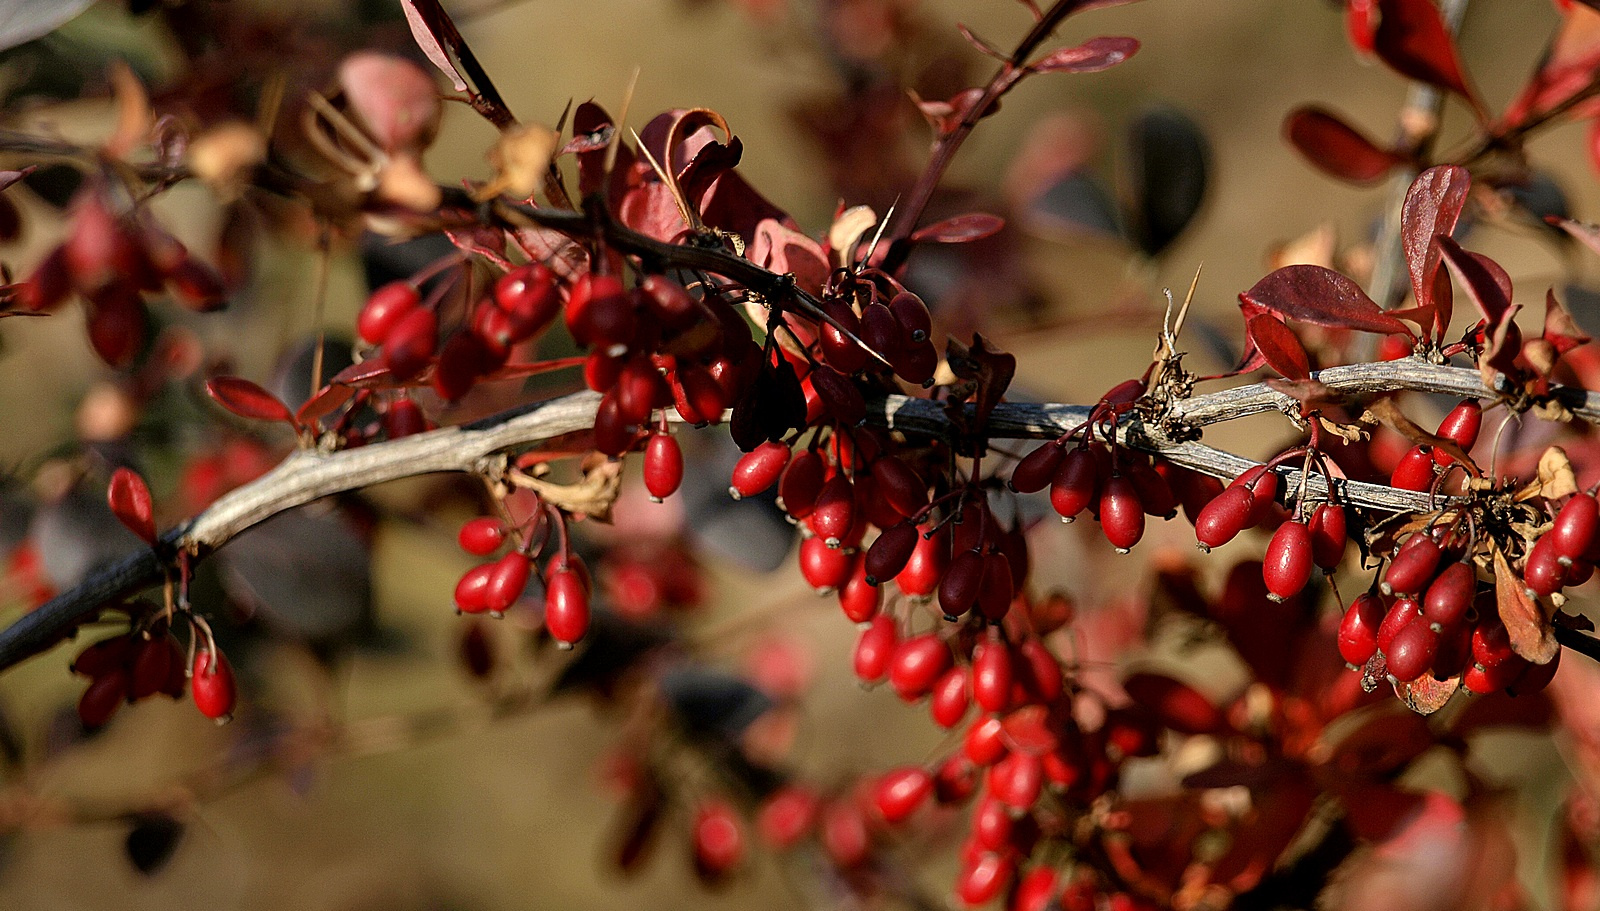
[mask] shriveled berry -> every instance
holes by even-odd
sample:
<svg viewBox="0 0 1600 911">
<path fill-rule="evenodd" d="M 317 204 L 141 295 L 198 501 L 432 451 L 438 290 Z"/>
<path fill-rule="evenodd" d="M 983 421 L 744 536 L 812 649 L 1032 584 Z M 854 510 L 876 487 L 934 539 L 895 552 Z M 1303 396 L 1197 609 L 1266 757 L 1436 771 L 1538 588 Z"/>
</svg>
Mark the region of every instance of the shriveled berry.
<svg viewBox="0 0 1600 911">
<path fill-rule="evenodd" d="M 863 683 L 876 683 L 885 679 L 888 673 L 891 660 L 896 652 L 899 638 L 894 619 L 886 614 L 881 614 L 873 620 L 868 628 L 862 631 L 853 653 L 853 669 L 858 679 Z"/>
<path fill-rule="evenodd" d="M 1119 553 L 1127 553 L 1143 536 L 1145 524 L 1145 512 L 1137 491 L 1131 480 L 1125 475 L 1113 473 L 1107 481 L 1100 500 L 1100 520 L 1102 529 L 1108 540 Z"/>
<path fill-rule="evenodd" d="M 904 701 L 914 701 L 928 694 L 937 680 L 951 666 L 952 658 L 949 646 L 934 633 L 923 633 L 908 638 L 897 646 L 889 666 L 889 682 L 896 692 Z"/>
<path fill-rule="evenodd" d="M 1066 452 L 1065 448 L 1058 442 L 1052 441 L 1037 448 L 1019 461 L 1007 483 L 1011 490 L 1020 493 L 1033 493 L 1043 490 L 1049 486 Z"/>
<path fill-rule="evenodd" d="M 788 445 L 778 442 L 765 442 L 740 458 L 732 473 L 729 493 L 735 499 L 758 495 L 776 483 L 789 463 L 791 453 Z"/>
<path fill-rule="evenodd" d="M 191 693 L 193 701 L 203 715 L 219 722 L 225 722 L 230 718 L 234 708 L 237 694 L 234 673 L 225 656 L 209 648 L 202 648 L 196 652 L 191 673 Z"/>
<path fill-rule="evenodd" d="M 675 437 L 669 434 L 659 433 L 652 435 L 646 446 L 643 464 L 643 479 L 651 498 L 658 503 L 675 493 L 681 485 L 684 477 L 684 457 Z"/>
<path fill-rule="evenodd" d="M 933 778 L 925 768 L 910 766 L 891 770 L 881 776 L 873 790 L 873 803 L 879 815 L 888 823 L 895 824 L 905 821 L 928 800 L 933 791 Z"/>
<path fill-rule="evenodd" d="M 463 525 L 458 534 L 458 544 L 465 552 L 479 556 L 487 556 L 499 549 L 505 539 L 507 530 L 503 521 L 496 517 L 484 516 L 470 520 Z"/>
<path fill-rule="evenodd" d="M 1268 545 L 1263 565 L 1263 577 L 1272 600 L 1281 601 L 1299 594 L 1308 583 L 1313 565 L 1312 534 L 1308 526 L 1291 520 L 1279 526 Z"/>
</svg>

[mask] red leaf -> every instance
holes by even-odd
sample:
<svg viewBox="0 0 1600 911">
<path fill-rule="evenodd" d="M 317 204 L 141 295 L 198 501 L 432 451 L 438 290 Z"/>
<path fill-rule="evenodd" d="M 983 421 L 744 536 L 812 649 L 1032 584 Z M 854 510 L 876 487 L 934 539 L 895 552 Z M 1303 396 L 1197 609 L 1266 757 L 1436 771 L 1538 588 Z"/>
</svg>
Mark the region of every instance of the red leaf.
<svg viewBox="0 0 1600 911">
<path fill-rule="evenodd" d="M 1334 177 L 1353 182 L 1370 182 L 1380 179 L 1394 166 L 1405 161 L 1404 157 L 1382 148 L 1331 111 L 1312 106 L 1296 109 L 1285 121 L 1285 135 L 1288 141 L 1315 166 Z"/>
<path fill-rule="evenodd" d="M 496 381 L 510 379 L 524 378 L 549 372 L 581 366 L 586 362 L 587 358 L 583 356 L 570 357 L 529 363 L 510 363 L 484 377 L 486 381 Z"/>
<path fill-rule="evenodd" d="M 918 229 L 910 236 L 913 242 L 929 242 L 951 244 L 967 243 L 993 236 L 1004 228 L 1004 219 L 988 213 L 970 213 L 949 218 Z"/>
<path fill-rule="evenodd" d="M 1542 337 L 1554 346 L 1558 356 L 1592 340 L 1578 326 L 1564 306 L 1556 299 L 1553 288 L 1547 290 L 1547 309 Z"/>
<path fill-rule="evenodd" d="M 1292 380 L 1308 380 L 1310 373 L 1309 358 L 1302 345 L 1291 329 L 1278 319 L 1269 315 L 1262 315 L 1251 318 L 1247 323 L 1247 333 L 1254 344 L 1269 365 L 1283 376 Z"/>
<path fill-rule="evenodd" d="M 310 398 L 299 408 L 294 417 L 294 423 L 300 426 L 310 426 L 343 406 L 354 394 L 355 390 L 350 386 L 331 384 L 323 388 Z"/>
<path fill-rule="evenodd" d="M 1472 300 L 1488 323 L 1491 332 L 1501 325 L 1511 311 L 1511 290 L 1509 278 L 1500 266 L 1484 256 L 1466 251 L 1448 235 L 1439 235 L 1436 239 L 1437 246 L 1452 274 L 1463 284 Z"/>
<path fill-rule="evenodd" d="M 1450 322 L 1452 307 L 1448 283 L 1439 279 L 1439 255 L 1432 242 L 1436 235 L 1451 235 L 1465 206 L 1471 180 L 1466 169 L 1453 164 L 1430 168 L 1418 175 L 1408 190 L 1401 214 L 1401 239 L 1415 297 L 1419 305 L 1436 307 L 1434 327 L 1439 331 L 1428 336 L 1442 335 Z"/>
<path fill-rule="evenodd" d="M 1322 326 L 1385 334 L 1411 334 L 1404 324 L 1378 307 L 1352 279 L 1325 267 L 1301 264 L 1283 267 L 1269 274 L 1240 296 L 1241 300 L 1258 305 L 1289 320 L 1308 322 Z"/>
<path fill-rule="evenodd" d="M 1030 705 L 1013 712 L 1003 720 L 1002 725 L 1005 738 L 1010 748 L 1018 751 L 1039 755 L 1053 751 L 1059 744 L 1058 738 L 1048 723 L 1048 711 L 1043 705 Z"/>
<path fill-rule="evenodd" d="M 1482 120 L 1482 105 L 1466 83 L 1452 38 L 1433 0 L 1380 0 L 1380 18 L 1374 38 L 1374 52 L 1388 65 L 1400 74 L 1456 93 L 1468 100 Z"/>
<path fill-rule="evenodd" d="M 1100 36 L 1076 46 L 1058 49 L 1030 66 L 1030 70 L 1037 73 L 1062 72 L 1084 73 L 1099 72 L 1124 62 L 1138 51 L 1141 43 L 1135 38 L 1119 36 Z"/>
<path fill-rule="evenodd" d="M 146 542 L 153 545 L 157 539 L 153 518 L 152 498 L 145 482 L 139 474 L 127 467 L 117 469 L 112 475 L 108 490 L 108 502 L 113 513 L 127 528 Z"/>
<path fill-rule="evenodd" d="M 293 417 L 287 406 L 265 389 L 246 379 L 230 376 L 221 376 L 207 380 L 206 392 L 223 407 L 236 415 L 246 418 L 293 423 Z"/>
</svg>

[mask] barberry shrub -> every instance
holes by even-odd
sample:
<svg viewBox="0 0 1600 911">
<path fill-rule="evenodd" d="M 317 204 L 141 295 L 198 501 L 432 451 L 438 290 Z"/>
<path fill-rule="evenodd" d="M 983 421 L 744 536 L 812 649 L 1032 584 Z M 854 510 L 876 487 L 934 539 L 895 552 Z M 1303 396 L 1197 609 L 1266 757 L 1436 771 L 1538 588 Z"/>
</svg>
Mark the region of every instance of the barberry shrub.
<svg viewBox="0 0 1600 911">
<path fill-rule="evenodd" d="M 865 906 L 1099 909 L 1595 907 L 1598 639 L 1586 607 L 1600 548 L 1600 364 L 1585 329 L 1598 298 L 1581 283 L 1600 240 L 1543 162 L 1546 131 L 1600 114 L 1600 7 L 1581 1 L 1539 7 L 1550 45 L 1512 92 L 1484 92 L 1455 39 L 1464 0 L 1343 0 L 1320 21 L 1407 93 L 1392 143 L 1317 98 L 1283 113 L 1282 137 L 1311 170 L 1384 189 L 1349 202 L 1378 227 L 1343 243 L 1314 211 L 1225 304 L 1179 243 L 1214 183 L 1205 119 L 1163 105 L 1129 116 L 1118 195 L 1094 172 L 1093 130 L 1069 115 L 1035 124 L 997 198 L 953 189 L 945 174 L 967 140 L 1041 84 L 1068 95 L 1148 59 L 1120 0 L 1017 4 L 1011 40 L 888 0 L 794 9 L 742 3 L 753 21 L 805 16 L 842 84 L 794 110 L 840 203 L 813 223 L 787 212 L 740 167 L 763 152 L 708 107 L 640 113 L 635 95 L 565 104 L 507 95 L 439 0 L 400 0 L 386 27 L 363 7 L 331 30 L 243 2 L 104 3 L 86 17 L 140 20 L 169 39 L 174 70 L 73 60 L 71 36 L 30 44 L 85 4 L 27 4 L 5 33 L 23 94 L 111 97 L 110 134 L 82 145 L 41 124 L 0 132 L 0 235 L 8 241 L 0 303 L 21 352 L 72 319 L 102 372 L 77 407 L 72 440 L 21 462 L 0 506 L 11 622 L 0 631 L 0 667 L 51 667 L 53 682 L 23 694 L 63 710 L 0 715 L 0 832 L 116 822 L 128 864 L 168 878 L 224 797 L 264 776 L 310 792 L 326 770 L 486 725 L 548 719 L 579 696 L 609 723 L 519 769 L 558 798 L 533 808 L 479 788 L 486 737 L 475 744 L 452 818 L 527 812 L 526 827 L 573 831 L 620 876 L 670 866 L 708 890 L 755 890 L 773 858 L 805 894 Z M 1113 247 L 1128 266 L 1193 275 L 1174 291 L 1126 287 L 1068 318 L 1028 269 L 1029 243 L 1066 235 Z M 77 759 L 139 733 L 160 746 L 155 783 L 92 798 L 48 785 Z M 424 156 L 453 124 L 446 101 L 489 123 L 486 177 L 434 173 Z M 1137 361 L 1031 366 L 1038 338 L 1072 334 L 1155 345 Z M 450 643 L 420 671 L 371 680 L 406 646 L 402 603 Z M 263 329 L 263 298 L 293 299 L 279 325 L 315 323 L 300 344 Z M 894 733 L 885 755 L 864 755 L 865 724 L 820 727 L 830 712 Z M 1525 272 L 1502 252 L 1510 238 L 1559 254 Z M 585 749 L 602 789 L 556 780 Z M 79 78 L 30 89 L 29 69 L 72 68 Z M 18 411 L 39 407 L 54 377 L 34 376 Z M 1482 734 L 1515 732 L 1547 769 Z M 1210 428 L 1244 421 L 1253 439 Z M 828 633 L 798 635 L 820 613 Z"/>
</svg>

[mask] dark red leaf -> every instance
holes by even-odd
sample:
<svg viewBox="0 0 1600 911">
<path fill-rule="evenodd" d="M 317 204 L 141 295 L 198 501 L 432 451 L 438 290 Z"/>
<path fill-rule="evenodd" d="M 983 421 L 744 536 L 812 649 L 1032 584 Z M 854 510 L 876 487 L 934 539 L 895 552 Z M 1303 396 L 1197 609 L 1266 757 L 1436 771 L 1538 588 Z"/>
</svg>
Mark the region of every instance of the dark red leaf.
<svg viewBox="0 0 1600 911">
<path fill-rule="evenodd" d="M 1135 703 L 1151 711 L 1165 727 L 1186 734 L 1213 733 L 1226 728 L 1226 722 L 1220 710 L 1203 694 L 1184 683 L 1162 674 L 1141 672 L 1130 675 L 1123 683 L 1123 687 Z"/>
<path fill-rule="evenodd" d="M 1446 235 L 1439 235 L 1436 239 L 1437 246 L 1452 274 L 1462 283 L 1470 297 L 1488 323 L 1491 331 L 1498 327 L 1511 313 L 1511 291 L 1509 278 L 1501 267 L 1486 257 L 1466 251 L 1452 238 Z"/>
<path fill-rule="evenodd" d="M 1284 129 L 1287 140 L 1315 166 L 1334 177 L 1353 182 L 1368 182 L 1380 179 L 1393 167 L 1405 161 L 1404 157 L 1382 148 L 1331 111 L 1312 106 L 1297 109 L 1286 119 Z"/>
<path fill-rule="evenodd" d="M 1254 303 L 1289 320 L 1308 322 L 1322 326 L 1385 334 L 1411 334 L 1404 324 L 1378 307 L 1352 279 L 1325 267 L 1301 264 L 1283 267 L 1269 274 L 1240 296 L 1243 301 Z"/>
<path fill-rule="evenodd" d="M 1434 326 L 1440 336 L 1448 326 L 1452 313 L 1449 285 L 1439 277 L 1440 259 L 1432 239 L 1438 235 L 1451 235 L 1465 206 L 1471 180 L 1466 169 L 1455 165 L 1443 165 L 1427 169 L 1412 182 L 1402 207 L 1401 224 L 1401 239 L 1414 294 L 1418 305 L 1436 307 Z"/>
<path fill-rule="evenodd" d="M 1370 841 L 1380 841 L 1396 833 L 1422 813 L 1425 803 L 1424 795 L 1404 790 L 1387 783 L 1375 781 L 1346 782 L 1336 789 L 1340 793 L 1346 812 L 1346 822 L 1357 837 Z"/>
<path fill-rule="evenodd" d="M 1004 228 L 1004 219 L 988 213 L 968 213 L 943 220 L 916 230 L 911 236 L 911 241 L 955 244 L 971 242 L 993 236 Z"/>
<path fill-rule="evenodd" d="M 236 415 L 247 418 L 293 423 L 293 417 L 287 406 L 266 390 L 251 381 L 239 377 L 221 376 L 208 380 L 205 387 L 208 394 L 222 406 Z"/>
<path fill-rule="evenodd" d="M 982 336 L 975 333 L 970 348 L 951 338 L 947 345 L 947 362 L 956 377 L 976 383 L 973 426 L 967 429 L 978 430 L 984 428 L 995 405 L 999 403 L 1014 377 L 1017 363 L 1015 356 L 996 348 Z"/>
<path fill-rule="evenodd" d="M 154 544 L 157 539 L 153 518 L 153 507 L 151 495 L 143 478 L 137 472 L 125 467 L 117 469 L 112 475 L 108 489 L 108 503 L 113 513 L 128 529 L 149 544 Z"/>
<path fill-rule="evenodd" d="M 485 376 L 485 380 L 490 381 L 523 378 L 564 369 L 583 366 L 587 359 L 584 355 L 529 363 L 510 363 Z"/>
<path fill-rule="evenodd" d="M 498 127 L 504 128 L 515 124 L 516 120 L 493 83 L 462 36 L 440 0 L 403 0 L 402 6 L 414 40 L 427 58 L 449 78 L 456 90 L 466 92 L 472 102 L 472 107 Z"/>
<path fill-rule="evenodd" d="M 1037 73 L 1062 72 L 1084 73 L 1099 72 L 1124 62 L 1138 51 L 1141 43 L 1135 38 L 1119 36 L 1100 36 L 1076 46 L 1058 49 L 1030 66 L 1029 69 Z"/>
<path fill-rule="evenodd" d="M 1292 380 L 1308 380 L 1310 373 L 1309 358 L 1303 346 L 1290 328 L 1278 319 L 1269 315 L 1262 315 L 1249 319 L 1246 329 L 1251 340 L 1268 364 L 1283 376 Z"/>
<path fill-rule="evenodd" d="M 354 389 L 348 386 L 335 384 L 326 386 L 305 402 L 296 412 L 294 420 L 298 426 L 310 426 L 343 406 L 354 394 Z"/>
<path fill-rule="evenodd" d="M 1380 18 L 1374 38 L 1374 50 L 1378 57 L 1400 74 L 1456 93 L 1468 100 L 1481 118 L 1483 107 L 1466 83 L 1453 40 L 1433 0 L 1380 0 Z"/>
</svg>

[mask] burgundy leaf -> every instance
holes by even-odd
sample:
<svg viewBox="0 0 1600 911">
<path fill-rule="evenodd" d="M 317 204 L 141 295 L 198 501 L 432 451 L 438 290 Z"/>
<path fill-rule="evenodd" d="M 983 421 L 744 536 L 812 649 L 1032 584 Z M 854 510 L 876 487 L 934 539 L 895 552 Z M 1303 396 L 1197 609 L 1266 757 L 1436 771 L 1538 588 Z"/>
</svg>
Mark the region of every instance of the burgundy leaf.
<svg viewBox="0 0 1600 911">
<path fill-rule="evenodd" d="M 1289 142 L 1315 166 L 1334 177 L 1353 182 L 1368 182 L 1380 179 L 1393 167 L 1405 160 L 1402 156 L 1381 148 L 1334 113 L 1319 107 L 1312 106 L 1296 109 L 1285 121 L 1285 135 Z"/>
<path fill-rule="evenodd" d="M 450 55 L 415 0 L 403 0 L 402 7 L 414 40 L 427 58 L 449 78 L 456 91 L 466 91 L 468 87 L 467 83 L 455 66 Z"/>
<path fill-rule="evenodd" d="M 126 467 L 117 469 L 112 475 L 108 489 L 108 503 L 113 513 L 128 529 L 149 544 L 154 544 L 157 539 L 153 518 L 152 498 L 146 483 L 138 473 Z"/>
<path fill-rule="evenodd" d="M 228 411 L 245 418 L 293 423 L 293 417 L 287 406 L 265 389 L 246 379 L 230 376 L 220 376 L 208 380 L 205 387 L 208 394 Z"/>
<path fill-rule="evenodd" d="M 947 345 L 947 363 L 956 377 L 976 383 L 973 430 L 980 430 L 985 427 L 994 407 L 999 403 L 1014 377 L 1017 363 L 1015 356 L 995 347 L 981 335 L 974 333 L 972 346 L 968 347 L 951 338 Z"/>
<path fill-rule="evenodd" d="M 1436 239 L 1438 249 L 1453 275 L 1462 283 L 1471 299 L 1488 323 L 1491 332 L 1500 326 L 1511 311 L 1511 291 L 1509 279 L 1503 269 L 1487 257 L 1466 251 L 1453 239 L 1446 235 L 1439 235 Z"/>
<path fill-rule="evenodd" d="M 1576 347 L 1586 344 L 1591 340 L 1579 327 L 1568 311 L 1557 299 L 1552 289 L 1547 289 L 1547 308 L 1542 337 L 1553 345 L 1558 356 Z"/>
<path fill-rule="evenodd" d="M 1301 264 L 1283 267 L 1269 274 L 1240 296 L 1241 300 L 1254 303 L 1289 320 L 1308 322 L 1322 326 L 1385 334 L 1411 334 L 1404 324 L 1378 307 L 1352 279 L 1325 267 Z"/>
<path fill-rule="evenodd" d="M 1419 305 L 1436 307 L 1435 323 L 1440 335 L 1449 324 L 1452 308 L 1448 283 L 1439 277 L 1439 254 L 1432 244 L 1435 235 L 1451 235 L 1460 217 L 1470 188 L 1470 178 L 1466 169 L 1455 165 L 1441 165 L 1423 171 L 1411 184 L 1402 208 L 1401 223 L 1401 239 L 1414 294 Z"/>
<path fill-rule="evenodd" d="M 403 0 L 402 6 L 414 39 L 426 57 L 450 79 L 455 89 L 467 93 L 474 109 L 496 126 L 503 129 L 516 124 L 516 119 L 439 0 Z"/>
<path fill-rule="evenodd" d="M 1089 40 L 1079 45 L 1056 50 L 1028 68 L 1037 73 L 1062 72 L 1087 73 L 1103 71 L 1124 62 L 1138 51 L 1140 44 L 1135 38 L 1119 36 L 1101 36 Z"/>
<path fill-rule="evenodd" d="M 354 388 L 345 385 L 331 384 L 323 388 L 305 402 L 297 411 L 294 418 L 296 424 L 303 427 L 312 425 L 341 407 L 354 395 Z"/>
<path fill-rule="evenodd" d="M 1247 333 L 1255 346 L 1269 365 L 1283 376 L 1292 380 L 1308 380 L 1310 373 L 1309 358 L 1303 346 L 1291 329 L 1278 319 L 1269 315 L 1260 315 L 1250 319 L 1247 324 Z"/>
<path fill-rule="evenodd" d="M 1186 734 L 1213 733 L 1227 728 L 1226 720 L 1218 708 L 1204 695 L 1186 684 L 1165 675 L 1138 671 L 1123 681 L 1123 688 L 1134 702 L 1151 711 L 1165 727 Z"/>
<path fill-rule="evenodd" d="M 1390 67 L 1406 77 L 1425 82 L 1456 93 L 1467 99 L 1481 118 L 1483 107 L 1466 83 L 1453 40 L 1433 0 L 1380 0 L 1380 18 L 1374 38 L 1374 52 Z"/>
<path fill-rule="evenodd" d="M 543 361 L 526 363 L 510 363 L 487 375 L 484 380 L 491 381 L 524 378 L 564 369 L 582 366 L 587 359 L 584 355 Z"/>
<path fill-rule="evenodd" d="M 949 218 L 918 229 L 910 236 L 913 242 L 929 242 L 951 244 L 966 243 L 993 236 L 1004 228 L 1004 220 L 998 216 L 986 213 L 970 213 Z"/>
</svg>

